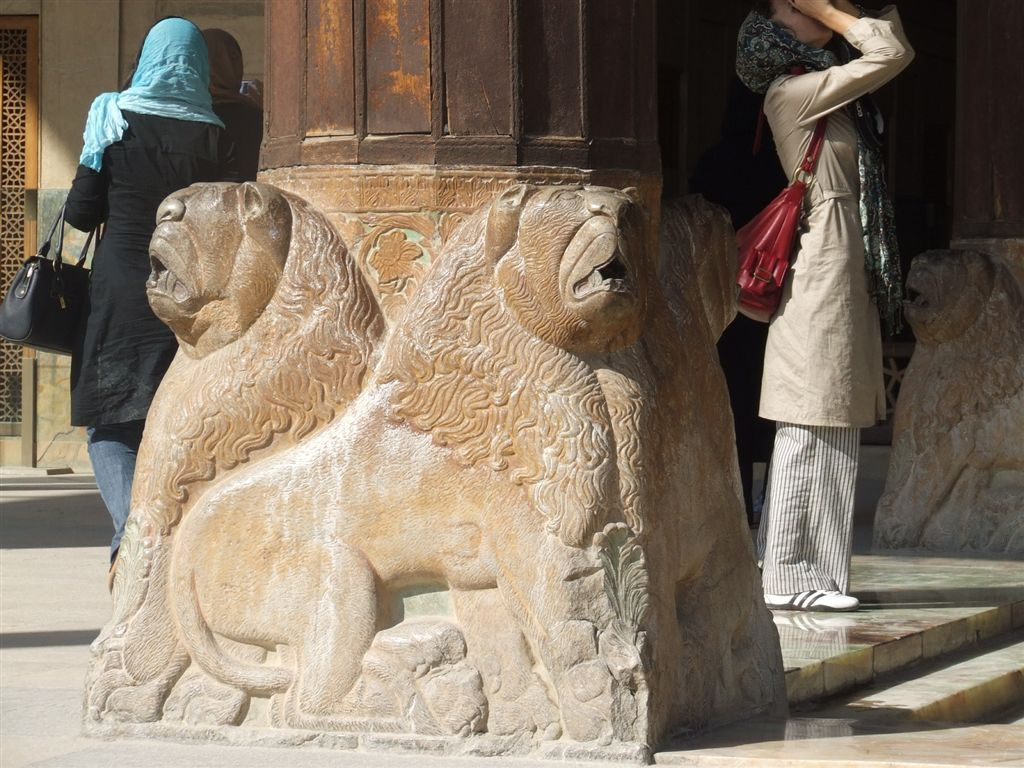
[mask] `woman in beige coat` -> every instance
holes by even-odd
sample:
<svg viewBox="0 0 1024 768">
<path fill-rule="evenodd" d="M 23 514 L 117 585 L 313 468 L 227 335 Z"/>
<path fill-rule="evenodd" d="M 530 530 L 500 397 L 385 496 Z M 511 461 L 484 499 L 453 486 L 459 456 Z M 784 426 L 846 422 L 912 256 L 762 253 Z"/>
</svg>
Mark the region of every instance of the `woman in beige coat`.
<svg viewBox="0 0 1024 768">
<path fill-rule="evenodd" d="M 765 94 L 765 110 L 782 164 L 792 179 L 808 148 L 817 120 L 827 116 L 826 140 L 806 199 L 800 239 L 779 308 L 769 328 L 759 415 L 778 423 L 758 546 L 762 558 L 765 599 L 770 609 L 855 610 L 860 603 L 848 593 L 854 492 L 860 429 L 884 417 L 885 404 L 879 314 L 891 330 L 898 325 L 901 288 L 891 209 L 884 186 L 876 113 L 865 97 L 900 72 L 913 57 L 894 9 L 877 19 L 864 17 L 848 0 L 765 0 L 748 16 L 739 34 L 736 72 L 749 88 Z M 845 49 L 832 38 L 838 33 L 862 55 L 843 64 Z"/>
</svg>

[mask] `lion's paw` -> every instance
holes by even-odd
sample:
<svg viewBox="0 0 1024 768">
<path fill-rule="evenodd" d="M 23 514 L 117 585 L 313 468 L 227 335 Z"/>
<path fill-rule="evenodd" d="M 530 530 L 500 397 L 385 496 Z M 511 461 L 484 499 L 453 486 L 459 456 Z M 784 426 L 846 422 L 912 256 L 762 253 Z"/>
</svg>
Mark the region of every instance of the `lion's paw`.
<svg viewBox="0 0 1024 768">
<path fill-rule="evenodd" d="M 162 717 L 164 704 L 171 683 L 160 678 L 140 685 L 127 684 L 121 676 L 115 674 L 91 691 L 89 710 L 90 718 L 97 721 L 132 722 L 138 723 L 155 722 Z"/>
<path fill-rule="evenodd" d="M 508 735 L 522 733 L 531 733 L 541 740 L 557 740 L 562 733 L 558 708 L 549 698 L 546 688 L 539 678 L 531 672 L 526 680 L 505 681 L 500 673 L 493 671 L 485 677 L 489 682 L 488 700 L 489 714 L 487 728 L 488 732 L 495 735 Z"/>
<path fill-rule="evenodd" d="M 182 678 L 168 697 L 164 709 L 164 719 L 181 721 L 189 725 L 239 725 L 244 718 L 247 711 L 250 698 L 244 691 L 213 681 L 201 671 L 193 667 Z"/>
<path fill-rule="evenodd" d="M 450 667 L 430 672 L 415 682 L 416 693 L 409 713 L 415 732 L 465 736 L 482 732 L 487 721 L 488 703 L 482 691 L 482 682 L 478 671 L 466 662 L 462 661 Z"/>
<path fill-rule="evenodd" d="M 445 621 L 409 621 L 379 633 L 362 661 L 362 673 L 344 703 L 345 712 L 356 717 L 385 719 L 403 718 L 416 733 L 466 735 L 483 731 L 487 721 L 488 705 L 479 671 L 465 659 L 466 649 L 462 633 L 455 625 Z"/>
<path fill-rule="evenodd" d="M 578 663 L 566 673 L 561 688 L 561 709 L 568 736 L 577 741 L 595 742 L 602 745 L 610 744 L 613 736 L 611 724 L 612 694 L 612 678 L 605 662 L 599 659 Z"/>
</svg>

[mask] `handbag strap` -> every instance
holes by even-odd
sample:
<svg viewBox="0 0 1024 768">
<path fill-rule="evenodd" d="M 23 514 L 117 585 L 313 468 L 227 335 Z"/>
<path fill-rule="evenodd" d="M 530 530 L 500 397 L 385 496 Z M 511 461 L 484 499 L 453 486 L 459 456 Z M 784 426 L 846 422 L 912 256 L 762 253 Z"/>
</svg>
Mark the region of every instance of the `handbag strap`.
<svg viewBox="0 0 1024 768">
<path fill-rule="evenodd" d="M 801 165 L 801 170 L 808 174 L 813 174 L 822 150 L 828 119 L 828 114 L 818 119 L 807 152 Z"/>
<path fill-rule="evenodd" d="M 814 133 L 806 155 L 800 169 L 809 174 L 813 174 L 823 145 L 825 132 L 827 125 L 827 114 L 817 121 Z M 752 155 L 757 155 L 762 147 L 764 126 L 766 121 L 764 109 L 764 100 L 762 99 L 761 107 L 758 114 L 758 118 L 752 150 Z M 806 68 L 799 63 L 790 67 L 790 75 L 798 76 L 806 73 Z"/>
<path fill-rule="evenodd" d="M 51 258 L 55 264 L 55 268 L 59 269 L 63 261 L 62 255 L 63 251 L 64 232 L 65 226 L 65 216 L 66 204 L 61 207 L 59 215 L 59 225 L 57 229 L 55 247 Z"/>
<path fill-rule="evenodd" d="M 57 254 L 59 254 L 62 246 L 63 234 L 63 224 L 65 208 L 63 203 L 60 209 L 52 224 L 45 240 L 38 249 L 36 255 L 45 258 L 50 258 L 49 254 L 53 237 L 59 226 L 60 228 L 60 234 L 58 244 Z"/>
<path fill-rule="evenodd" d="M 55 271 L 59 273 L 63 264 L 63 249 L 66 211 L 66 203 L 61 208 L 52 225 L 45 241 L 38 250 L 36 255 L 53 261 Z M 82 266 L 87 259 L 89 248 L 95 237 L 97 244 L 101 238 L 101 224 L 89 232 L 86 240 L 75 262 L 76 266 Z M 51 255 L 51 242 L 53 246 L 53 250 Z M 53 241 L 56 234 L 56 242 Z"/>
<path fill-rule="evenodd" d="M 100 227 L 99 225 L 90 231 L 75 263 L 79 267 L 83 266 L 87 258 L 90 245 L 93 241 L 95 236 L 97 246 L 101 238 Z"/>
</svg>

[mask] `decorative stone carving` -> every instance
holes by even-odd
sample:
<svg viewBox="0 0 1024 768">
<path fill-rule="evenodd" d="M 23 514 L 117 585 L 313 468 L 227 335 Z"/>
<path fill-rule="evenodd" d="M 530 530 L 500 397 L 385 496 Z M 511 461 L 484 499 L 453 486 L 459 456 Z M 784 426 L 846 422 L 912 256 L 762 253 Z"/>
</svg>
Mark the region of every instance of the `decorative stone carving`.
<svg viewBox="0 0 1024 768">
<path fill-rule="evenodd" d="M 390 214 L 379 219 L 373 215 L 365 217 L 369 232 L 360 238 L 357 254 L 358 262 L 375 293 L 385 317 L 391 322 L 395 322 L 416 290 L 429 266 L 430 254 L 434 247 L 437 217 L 424 214 Z"/>
<path fill-rule="evenodd" d="M 934 251 L 915 258 L 906 284 L 912 299 L 905 309 L 918 343 L 904 377 L 895 413 L 893 447 L 885 491 L 878 508 L 874 530 L 875 545 L 882 548 L 919 548 L 947 552 L 971 552 L 1024 555 L 1024 295 L 1019 282 L 1004 263 L 988 255 L 967 251 Z"/>
<path fill-rule="evenodd" d="M 361 389 L 385 323 L 361 274 L 331 225 L 302 200 L 263 184 L 198 184 L 174 195 L 180 213 L 157 227 L 151 246 L 154 269 L 148 289 L 154 311 L 176 332 L 181 348 L 151 406 L 147 430 L 139 452 L 130 519 L 120 551 L 113 617 L 95 642 L 87 707 L 93 717 L 158 720 L 166 694 L 189 663 L 169 618 L 167 586 L 171 537 L 184 513 L 205 489 L 223 478 L 224 473 L 305 436 L 332 419 Z M 236 703 L 212 719 L 216 722 L 236 722 L 244 713 L 248 696 L 234 697 Z"/>
<path fill-rule="evenodd" d="M 781 656 L 743 517 L 724 382 L 715 361 L 714 343 L 730 293 L 703 294 L 693 274 L 734 268 L 731 232 L 723 213 L 693 198 L 673 212 L 691 224 L 677 227 L 661 265 L 649 245 L 649 227 L 634 189 L 515 185 L 456 228 L 388 333 L 372 293 L 328 224 L 292 196 L 262 185 L 215 185 L 181 192 L 181 220 L 160 225 L 154 238 L 153 304 L 184 344 L 150 414 L 112 620 L 96 642 L 87 688 L 87 725 L 92 732 L 190 736 L 196 726 L 256 726 L 262 743 L 291 730 L 429 735 L 482 744 L 480 753 L 522 753 L 551 740 L 586 742 L 641 758 L 667 734 L 785 707 Z M 207 351 L 194 319 L 229 289 L 205 293 L 188 267 L 192 242 L 209 242 L 241 264 L 277 264 L 282 278 L 261 316 L 222 329 Z M 446 595 L 422 615 L 410 609 L 425 592 Z M 313 284 L 296 298 L 286 293 L 299 269 Z M 246 395 L 245 375 L 266 387 Z M 296 230 L 315 233 L 296 245 Z"/>
<path fill-rule="evenodd" d="M 651 176 L 629 171 L 588 171 L 571 168 L 543 167 L 480 167 L 466 168 L 410 165 L 398 166 L 321 166 L 315 165 L 272 169 L 261 173 L 260 180 L 300 196 L 326 215 L 337 228 L 355 256 L 377 298 L 389 327 L 396 322 L 429 266 L 458 224 L 470 213 L 519 183 L 550 184 L 591 184 L 639 188 L 647 205 L 656 205 L 660 192 Z M 381 283 L 378 267 L 370 259 L 377 254 L 380 237 L 395 238 L 398 231 L 422 251 L 399 280 Z M 385 254 L 391 255 L 386 243 Z M 386 277 L 394 276 L 386 269 Z"/>
</svg>

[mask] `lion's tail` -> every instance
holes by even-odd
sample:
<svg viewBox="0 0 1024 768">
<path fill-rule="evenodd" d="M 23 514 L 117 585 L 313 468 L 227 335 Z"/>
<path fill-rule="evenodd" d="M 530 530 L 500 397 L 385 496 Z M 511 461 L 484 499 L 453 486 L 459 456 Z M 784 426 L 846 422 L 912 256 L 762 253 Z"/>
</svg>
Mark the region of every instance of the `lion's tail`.
<svg viewBox="0 0 1024 768">
<path fill-rule="evenodd" d="M 182 638 L 194 660 L 205 671 L 221 682 L 244 690 L 252 695 L 265 696 L 286 690 L 292 683 L 293 673 L 286 668 L 248 664 L 232 657 L 221 648 L 200 610 L 194 572 L 189 569 L 176 580 L 175 588 L 171 590 L 175 613 L 179 622 Z"/>
</svg>

